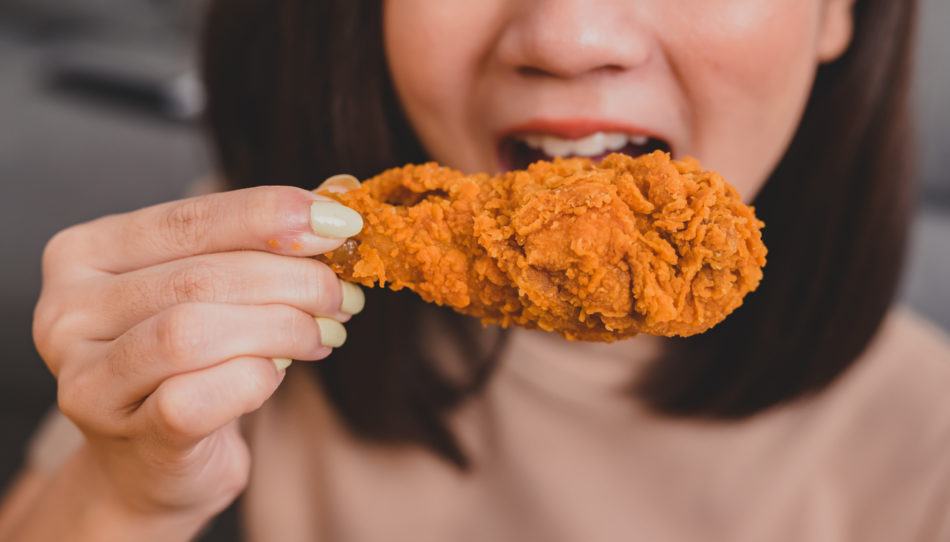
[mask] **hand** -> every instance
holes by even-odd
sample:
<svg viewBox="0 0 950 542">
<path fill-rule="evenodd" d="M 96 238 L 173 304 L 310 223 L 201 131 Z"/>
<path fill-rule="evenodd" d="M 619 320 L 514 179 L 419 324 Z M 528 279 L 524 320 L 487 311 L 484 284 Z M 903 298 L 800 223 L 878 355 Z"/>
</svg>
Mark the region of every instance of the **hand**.
<svg viewBox="0 0 950 542">
<path fill-rule="evenodd" d="M 286 359 L 321 360 L 345 339 L 344 321 L 362 308 L 363 295 L 357 286 L 343 283 L 323 264 L 306 257 L 332 250 L 363 227 L 359 214 L 327 198 L 291 187 L 260 187 L 168 203 L 125 214 L 109 216 L 62 231 L 49 242 L 43 258 L 43 289 L 35 312 L 34 333 L 37 348 L 58 381 L 59 407 L 83 431 L 116 499 L 140 513 L 183 511 L 213 515 L 225 507 L 245 488 L 249 469 L 249 453 L 238 431 L 237 418 L 260 407 L 282 381 Z M 329 181 L 338 187 L 352 187 L 356 179 L 338 177 Z"/>
</svg>

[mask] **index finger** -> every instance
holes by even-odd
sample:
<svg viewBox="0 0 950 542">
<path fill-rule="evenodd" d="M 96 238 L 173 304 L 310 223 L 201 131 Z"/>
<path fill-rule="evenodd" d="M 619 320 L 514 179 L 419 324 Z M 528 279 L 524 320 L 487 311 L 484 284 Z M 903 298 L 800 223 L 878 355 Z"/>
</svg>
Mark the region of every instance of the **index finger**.
<svg viewBox="0 0 950 542">
<path fill-rule="evenodd" d="M 122 273 L 194 255 L 239 250 L 260 250 L 286 255 L 311 256 L 335 249 L 347 238 L 359 232 L 362 227 L 362 220 L 358 213 L 329 198 L 295 187 L 266 186 L 208 195 L 156 205 L 132 212 L 108 216 L 71 228 L 67 252 L 74 263 L 78 260 L 88 266 L 107 273 Z"/>
</svg>

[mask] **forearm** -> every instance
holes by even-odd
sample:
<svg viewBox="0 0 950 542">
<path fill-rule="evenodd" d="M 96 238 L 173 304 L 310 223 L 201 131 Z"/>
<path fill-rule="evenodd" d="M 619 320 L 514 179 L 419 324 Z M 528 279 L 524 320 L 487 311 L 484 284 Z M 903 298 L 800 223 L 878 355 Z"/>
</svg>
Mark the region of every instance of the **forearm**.
<svg viewBox="0 0 950 542">
<path fill-rule="evenodd" d="M 25 512 L 8 533 L 0 533 L 0 542 L 92 541 L 102 542 L 135 540 L 139 542 L 158 541 L 187 541 L 193 538 L 210 518 L 205 515 L 180 512 L 146 513 L 134 510 L 124 504 L 107 486 L 105 477 L 95 460 L 85 447 L 64 464 L 26 508 Z"/>
</svg>

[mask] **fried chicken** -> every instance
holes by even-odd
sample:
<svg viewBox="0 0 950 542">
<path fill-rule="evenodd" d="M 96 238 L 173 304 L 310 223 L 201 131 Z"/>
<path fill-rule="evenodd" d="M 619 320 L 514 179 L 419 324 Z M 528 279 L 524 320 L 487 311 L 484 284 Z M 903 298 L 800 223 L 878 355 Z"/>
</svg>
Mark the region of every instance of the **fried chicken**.
<svg viewBox="0 0 950 542">
<path fill-rule="evenodd" d="M 668 154 L 659 151 L 636 158 L 614 153 L 597 165 L 586 158 L 556 159 L 498 176 L 464 174 L 432 163 L 394 168 L 364 182 L 360 190 L 327 194 L 364 216 L 364 231 L 321 259 L 343 278 L 369 286 L 379 283 L 395 290 L 409 288 L 427 300 L 501 326 L 517 325 L 557 332 L 568 339 L 609 342 L 642 333 L 686 336 L 702 332 L 724 320 L 761 281 L 766 252 L 760 230 L 764 225 L 719 174 L 701 169 L 696 160 L 673 161 Z"/>
</svg>

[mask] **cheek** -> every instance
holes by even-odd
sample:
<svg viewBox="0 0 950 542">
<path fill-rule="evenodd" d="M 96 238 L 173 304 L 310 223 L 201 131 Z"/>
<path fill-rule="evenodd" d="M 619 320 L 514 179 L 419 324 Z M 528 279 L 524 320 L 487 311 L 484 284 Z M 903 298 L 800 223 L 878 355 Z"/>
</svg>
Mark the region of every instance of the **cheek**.
<svg viewBox="0 0 950 542">
<path fill-rule="evenodd" d="M 704 2 L 706 17 L 689 17 L 695 23 L 679 45 L 671 45 L 669 50 L 677 52 L 671 60 L 680 77 L 687 98 L 692 131 L 691 152 L 707 166 L 718 171 L 749 200 L 753 198 L 783 155 L 797 127 L 812 84 L 817 64 L 814 50 L 817 33 L 817 2 L 802 0 L 772 0 L 767 2 L 751 0 L 728 1 L 722 2 Z"/>
<path fill-rule="evenodd" d="M 388 65 L 396 92 L 411 125 L 431 157 L 445 164 L 463 169 L 470 169 L 472 141 L 471 126 L 471 93 L 478 74 L 482 53 L 488 47 L 496 11 L 491 5 L 497 2 L 468 3 L 439 0 L 390 0 L 384 4 L 384 41 Z"/>
<path fill-rule="evenodd" d="M 445 36 L 458 35 L 463 29 L 448 9 L 440 8 L 435 2 L 419 0 L 395 0 L 385 3 L 384 16 L 384 41 L 387 59 L 393 80 L 401 97 L 417 103 L 438 104 L 451 94 L 452 84 L 459 84 L 457 73 L 460 67 L 460 42 L 446 42 Z"/>
</svg>

